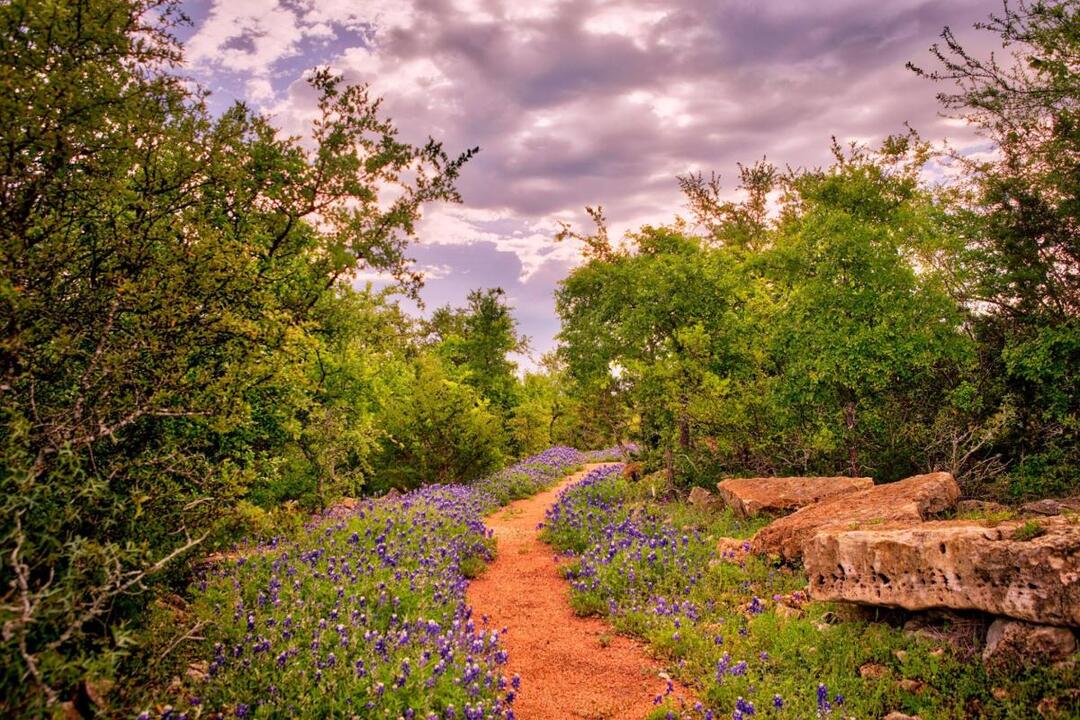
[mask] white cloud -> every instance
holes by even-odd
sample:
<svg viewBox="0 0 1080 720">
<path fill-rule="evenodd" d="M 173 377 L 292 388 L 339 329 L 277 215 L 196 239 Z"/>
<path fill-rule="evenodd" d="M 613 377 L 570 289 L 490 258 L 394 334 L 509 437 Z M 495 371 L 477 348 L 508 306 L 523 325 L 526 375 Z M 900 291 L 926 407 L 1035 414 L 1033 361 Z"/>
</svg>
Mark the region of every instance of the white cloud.
<svg viewBox="0 0 1080 720">
<path fill-rule="evenodd" d="M 783 166 L 810 167 L 829 161 L 829 137 L 870 139 L 901 130 L 905 119 L 930 138 L 951 134 L 965 153 L 984 153 L 987 149 L 964 143 L 972 128 L 937 116 L 936 89 L 904 71 L 904 60 L 927 60 L 926 49 L 946 23 L 960 29 L 985 15 L 984 0 L 957 0 L 947 3 L 906 0 L 874 5 L 858 0 L 822 0 L 818 3 L 676 0 L 323 0 L 204 0 L 212 5 L 187 45 L 188 58 L 218 92 L 235 92 L 269 112 L 284 133 L 302 135 L 315 115 L 317 97 L 301 76 L 301 68 L 328 64 L 351 82 L 368 82 L 406 141 L 420 144 L 429 135 L 441 140 L 451 154 L 479 144 L 482 152 L 464 168 L 459 183 L 466 205 L 426 207 L 415 252 L 439 302 L 452 301 L 451 289 L 464 291 L 478 280 L 530 290 L 521 307 L 522 317 L 548 317 L 532 334 L 553 333 L 549 294 L 560 273 L 580 260 L 579 243 L 554 243 L 558 219 L 589 231 L 582 206 L 604 204 L 613 240 L 644 223 L 663 223 L 686 210 L 674 176 L 694 170 L 723 172 L 725 193 L 735 190 L 735 164 L 767 157 Z M 386 275 L 366 273 L 356 281 L 390 282 Z"/>
<path fill-rule="evenodd" d="M 209 15 L 186 45 L 187 59 L 193 63 L 217 65 L 231 71 L 267 75 L 275 62 L 297 53 L 297 41 L 302 34 L 297 16 L 291 10 L 276 2 L 268 3 L 262 0 L 216 0 Z"/>
<path fill-rule="evenodd" d="M 604 8 L 587 18 L 582 25 L 587 32 L 598 34 L 607 34 L 621 36 L 629 39 L 640 48 L 646 47 L 646 42 L 654 26 L 668 16 L 668 10 L 636 8 L 622 3 L 618 3 Z"/>
</svg>

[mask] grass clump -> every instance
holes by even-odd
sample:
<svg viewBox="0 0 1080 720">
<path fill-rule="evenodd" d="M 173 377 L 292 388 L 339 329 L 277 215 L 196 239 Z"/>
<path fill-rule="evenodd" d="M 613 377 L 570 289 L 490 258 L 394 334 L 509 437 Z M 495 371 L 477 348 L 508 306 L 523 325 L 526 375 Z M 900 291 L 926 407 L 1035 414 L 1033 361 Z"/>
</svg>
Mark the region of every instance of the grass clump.
<svg viewBox="0 0 1080 720">
<path fill-rule="evenodd" d="M 1076 699 L 1069 692 L 1080 684 L 1080 670 L 1067 663 L 1055 668 L 1030 668 L 1021 674 L 989 673 L 972 654 L 972 648 L 948 648 L 888 625 L 860 620 L 837 622 L 842 607 L 809 600 L 804 573 L 742 552 L 717 553 L 720 537 L 748 538 L 764 521 L 739 519 L 727 512 L 693 507 L 679 501 L 647 502 L 614 471 L 594 473 L 564 491 L 548 516 L 542 536 L 558 550 L 573 555 L 565 567 L 575 611 L 605 616 L 618 631 L 645 639 L 679 678 L 696 689 L 701 707 L 675 708 L 663 697 L 654 716 L 661 718 L 841 718 L 880 718 L 894 711 L 939 720 L 978 718 L 1011 719 L 1031 718 L 1037 706 L 1060 708 L 1059 717 L 1074 717 Z"/>
</svg>

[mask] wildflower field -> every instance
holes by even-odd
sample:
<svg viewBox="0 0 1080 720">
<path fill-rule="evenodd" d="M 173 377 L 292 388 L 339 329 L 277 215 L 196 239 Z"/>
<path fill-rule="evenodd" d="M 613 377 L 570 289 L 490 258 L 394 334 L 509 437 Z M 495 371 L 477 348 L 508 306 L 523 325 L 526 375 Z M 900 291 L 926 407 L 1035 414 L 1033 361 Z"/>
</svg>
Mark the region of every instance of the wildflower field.
<svg viewBox="0 0 1080 720">
<path fill-rule="evenodd" d="M 655 697 L 655 718 L 690 718 L 707 720 L 761 718 L 881 718 L 895 711 L 927 719 L 1073 717 L 1080 674 L 1074 665 L 988 674 L 971 650 L 910 635 L 886 623 L 848 616 L 838 606 L 808 601 L 805 575 L 748 553 L 749 544 L 728 541 L 718 550 L 719 538 L 749 538 L 759 523 L 736 519 L 729 511 L 697 508 L 678 501 L 655 498 L 657 487 L 625 479 L 620 465 L 596 469 L 564 490 L 547 515 L 541 536 L 565 556 L 563 570 L 571 585 L 571 601 L 577 613 L 604 615 L 617 630 L 642 638 L 671 667 L 673 675 L 697 690 L 700 703 L 683 708 L 665 694 Z"/>
<path fill-rule="evenodd" d="M 512 499 L 532 495 L 591 460 L 617 457 L 619 450 L 585 453 L 557 446 L 471 485 L 429 486 L 404 495 L 365 501 L 348 510 L 334 509 L 311 522 L 297 537 L 281 538 L 210 568 L 193 589 L 187 613 L 203 630 L 203 642 L 169 654 L 158 673 L 164 677 L 182 676 L 139 717 L 170 719 L 205 717 L 368 717 L 446 719 L 514 718 L 512 705 L 521 680 L 501 673 L 507 657 L 499 642 L 500 631 L 471 614 L 463 599 L 466 582 L 493 556 L 494 544 L 483 524 L 483 516 Z"/>
</svg>

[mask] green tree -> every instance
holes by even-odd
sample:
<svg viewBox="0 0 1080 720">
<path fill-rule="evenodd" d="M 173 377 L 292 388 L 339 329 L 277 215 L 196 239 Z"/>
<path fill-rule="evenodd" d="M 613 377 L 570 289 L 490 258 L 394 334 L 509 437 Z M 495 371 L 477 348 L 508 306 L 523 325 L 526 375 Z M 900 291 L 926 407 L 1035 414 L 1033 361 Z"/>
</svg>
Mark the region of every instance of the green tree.
<svg viewBox="0 0 1080 720">
<path fill-rule="evenodd" d="M 468 482 L 494 470 L 501 461 L 505 438 L 500 418 L 490 410 L 487 401 L 472 387 L 447 372 L 440 358 L 432 354 L 423 354 L 414 363 L 412 371 L 394 390 L 380 417 L 385 432 L 375 487 L 409 489 L 431 483 Z"/>
<path fill-rule="evenodd" d="M 963 315 L 929 268 L 917 269 L 914 260 L 924 251 L 944 245 L 942 214 L 930 194 L 919 187 L 918 174 L 926 157 L 921 147 L 909 138 L 892 138 L 877 157 L 857 148 L 846 154 L 836 147 L 836 162 L 829 170 L 800 173 L 790 178 L 775 242 L 765 258 L 781 306 L 771 338 L 781 403 L 797 413 L 796 425 L 811 437 L 815 450 L 843 449 L 845 471 L 857 476 L 868 471 L 891 478 L 917 467 L 919 446 L 903 441 L 894 450 L 901 456 L 890 459 L 890 446 L 905 439 L 902 426 L 918 422 L 912 393 L 925 386 L 946 387 L 969 350 L 960 331 Z M 933 420 L 933 406 L 922 417 Z M 902 419 L 892 411 L 905 411 Z"/>
<path fill-rule="evenodd" d="M 987 159 L 952 157 L 965 172 L 964 192 L 966 281 L 956 294 L 973 311 L 973 323 L 980 345 L 979 397 L 971 409 L 976 421 L 963 430 L 969 456 L 981 464 L 997 456 L 1010 466 L 1011 492 L 1015 497 L 1075 491 L 1080 483 L 1080 394 L 1076 370 L 1080 365 L 1080 154 L 1080 4 L 1072 0 L 1049 2 L 1012 2 L 977 27 L 997 35 L 1011 56 L 1008 62 L 978 57 L 964 48 L 949 27 L 942 33 L 942 44 L 930 48 L 939 66 L 929 70 L 909 64 L 918 74 L 948 86 L 938 97 L 948 113 L 971 123 L 996 149 Z"/>
<path fill-rule="evenodd" d="M 347 87 L 327 71 L 314 72 L 310 80 L 321 101 L 310 144 L 281 136 L 268 121 L 239 104 L 212 119 L 197 92 L 173 72 L 182 53 L 171 34 L 180 12 L 172 0 L 14 1 L 0 5 L 0 318 L 0 473 L 2 514 L 0 583 L 11 591 L 3 599 L 3 705 L 13 715 L 61 700 L 87 674 L 110 671 L 130 638 L 126 621 L 137 614 L 149 583 L 207 537 L 256 477 L 256 450 L 238 430 L 260 435 L 259 393 L 273 386 L 289 404 L 309 401 L 288 387 L 307 384 L 305 358 L 320 341 L 310 333 L 322 298 L 360 268 L 390 271 L 409 286 L 416 280 L 404 255 L 423 202 L 457 199 L 453 182 L 468 154 L 450 159 L 434 140 L 418 148 L 402 142 L 364 87 Z"/>
<path fill-rule="evenodd" d="M 542 358 L 540 371 L 527 372 L 522 379 L 519 392 L 520 399 L 510 423 L 514 446 L 523 454 L 534 454 L 554 445 L 590 447 L 603 445 L 587 435 L 581 423 L 581 404 L 571 395 L 566 371 L 556 356 L 550 354 Z"/>
<path fill-rule="evenodd" d="M 517 401 L 517 366 L 509 357 L 510 353 L 528 351 L 528 339 L 518 334 L 517 324 L 502 288 L 469 291 L 465 308 L 454 309 L 448 306 L 437 309 L 426 325 L 427 336 L 437 345 L 437 352 L 449 363 L 462 371 L 464 381 L 474 387 L 500 412 L 508 416 Z"/>
</svg>

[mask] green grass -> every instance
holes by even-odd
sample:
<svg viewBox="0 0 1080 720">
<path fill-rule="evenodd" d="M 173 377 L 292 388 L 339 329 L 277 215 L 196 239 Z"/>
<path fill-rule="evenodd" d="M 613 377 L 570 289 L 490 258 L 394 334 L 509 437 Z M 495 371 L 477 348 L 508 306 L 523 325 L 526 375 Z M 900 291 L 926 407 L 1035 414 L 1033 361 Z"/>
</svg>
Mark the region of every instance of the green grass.
<svg viewBox="0 0 1080 720">
<path fill-rule="evenodd" d="M 932 720 L 1080 718 L 1080 674 L 1075 663 L 1052 668 L 1027 668 L 1020 672 L 987 673 L 978 658 L 978 648 L 942 645 L 888 624 L 858 619 L 836 622 L 836 616 L 859 617 L 850 608 L 828 603 L 804 602 L 796 613 L 779 607 L 778 596 L 791 606 L 791 593 L 804 591 L 808 583 L 801 570 L 779 567 L 756 556 L 718 561 L 714 550 L 719 537 L 747 538 L 767 520 L 741 520 L 728 512 L 693 507 L 681 502 L 652 503 L 615 478 L 605 487 L 590 487 L 589 494 L 610 503 L 620 494 L 625 502 L 612 504 L 607 511 L 593 502 L 584 503 L 592 515 L 587 524 L 601 543 L 583 548 L 582 530 L 554 525 L 544 534 L 559 550 L 575 550 L 579 556 L 564 568 L 572 584 L 571 601 L 577 613 L 604 615 L 619 632 L 644 639 L 677 678 L 693 687 L 717 719 L 731 717 L 739 697 L 751 701 L 762 718 L 816 718 L 818 684 L 826 685 L 831 703 L 838 693 L 845 698 L 829 717 L 880 719 L 894 710 Z M 609 561 L 610 548 L 624 536 L 610 530 L 635 513 L 643 518 L 633 530 L 647 538 L 675 537 L 686 532 L 692 540 L 677 552 L 650 564 L 645 541 L 620 548 Z M 861 678 L 859 668 L 871 662 L 887 668 L 881 678 Z M 745 661 L 745 673 L 718 673 L 718 664 L 729 669 Z M 671 707 L 663 703 L 650 717 L 666 718 Z M 775 694 L 784 701 L 781 710 L 771 705 Z M 684 709 L 684 717 L 700 718 L 703 714 Z M 677 602 L 680 611 L 667 612 Z"/>
<path fill-rule="evenodd" d="M 1046 531 L 1040 522 L 1033 520 L 1029 520 L 1017 528 L 1013 533 L 1013 539 L 1017 541 L 1028 541 L 1044 535 Z"/>
</svg>

